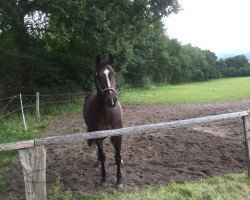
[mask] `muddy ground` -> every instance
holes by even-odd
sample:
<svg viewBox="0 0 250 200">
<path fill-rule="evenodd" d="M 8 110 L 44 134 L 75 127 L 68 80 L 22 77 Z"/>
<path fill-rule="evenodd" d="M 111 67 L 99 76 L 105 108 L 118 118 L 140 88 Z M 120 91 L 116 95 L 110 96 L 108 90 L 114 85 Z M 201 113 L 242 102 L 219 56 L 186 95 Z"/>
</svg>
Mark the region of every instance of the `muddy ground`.
<svg viewBox="0 0 250 200">
<path fill-rule="evenodd" d="M 122 152 L 124 163 L 122 170 L 125 181 L 125 191 L 133 190 L 144 186 L 165 184 L 171 180 L 180 181 L 185 181 L 204 178 L 215 175 L 221 175 L 231 172 L 239 172 L 246 169 L 246 161 L 244 141 L 244 135 L 242 119 L 229 120 L 213 123 L 174 129 L 137 135 L 131 135 L 123 137 Z M 106 165 L 108 182 L 109 184 L 107 188 L 101 188 L 98 184 L 100 180 L 100 168 L 95 168 L 94 163 L 96 159 L 96 146 L 88 147 L 86 141 L 74 143 L 60 144 L 47 146 L 47 187 L 48 192 L 59 177 L 62 182 L 65 189 L 69 189 L 75 193 L 87 193 L 96 194 L 105 193 L 108 189 L 113 187 L 115 179 L 114 149 L 109 139 L 105 139 L 105 147 L 107 159 Z M 197 117 L 246 110 L 250 110 L 250 99 L 216 103 L 167 106 L 157 105 L 123 105 L 124 116 L 123 117 L 124 127 L 135 125 L 163 122 L 167 121 Z M 47 135 L 52 136 L 85 131 L 86 127 L 82 118 L 82 112 L 56 119 L 48 128 Z M 11 185 L 10 190 L 0 189 L 0 199 L 10 195 L 17 196 L 24 196 L 24 186 L 21 166 L 18 160 L 16 165 L 8 170 L 8 183 Z"/>
</svg>

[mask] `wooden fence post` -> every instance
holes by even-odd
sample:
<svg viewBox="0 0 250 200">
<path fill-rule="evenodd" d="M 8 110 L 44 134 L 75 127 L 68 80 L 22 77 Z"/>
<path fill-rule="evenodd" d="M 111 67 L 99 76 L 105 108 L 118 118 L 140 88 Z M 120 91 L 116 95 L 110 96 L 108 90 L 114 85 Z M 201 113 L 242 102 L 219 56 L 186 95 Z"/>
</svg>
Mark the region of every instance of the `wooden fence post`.
<svg viewBox="0 0 250 200">
<path fill-rule="evenodd" d="M 39 92 L 36 92 L 36 115 L 39 119 L 40 117 L 40 104 L 39 106 L 40 102 L 39 97 Z"/>
<path fill-rule="evenodd" d="M 46 150 L 43 145 L 39 146 L 36 146 L 32 148 L 20 149 L 19 151 L 19 155 L 21 163 L 23 167 L 24 178 L 25 186 L 26 200 L 45 200 L 47 199 L 46 192 Z"/>
<path fill-rule="evenodd" d="M 246 149 L 247 161 L 247 165 L 248 177 L 250 180 L 250 116 L 248 115 L 249 116 L 244 116 L 243 118 L 245 133 L 245 139 Z"/>
</svg>

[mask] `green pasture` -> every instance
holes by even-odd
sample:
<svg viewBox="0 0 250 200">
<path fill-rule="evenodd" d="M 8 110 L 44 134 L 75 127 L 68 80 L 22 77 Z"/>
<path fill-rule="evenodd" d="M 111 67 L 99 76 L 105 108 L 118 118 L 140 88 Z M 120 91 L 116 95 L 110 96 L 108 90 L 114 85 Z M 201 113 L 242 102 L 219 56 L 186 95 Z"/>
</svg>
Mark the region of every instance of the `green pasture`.
<svg viewBox="0 0 250 200">
<path fill-rule="evenodd" d="M 160 186 L 150 186 L 136 190 L 132 192 L 122 192 L 110 189 L 107 194 L 101 195 L 86 195 L 84 194 L 75 196 L 72 192 L 63 186 L 59 181 L 48 191 L 49 199 L 53 200 L 62 199 L 69 200 L 96 199 L 122 199 L 158 199 L 181 200 L 188 199 L 192 200 L 209 199 L 250 199 L 250 182 L 247 178 L 246 173 L 238 173 L 234 174 L 230 174 L 220 177 L 212 177 L 207 179 L 182 183 L 171 182 Z M 223 101 L 250 97 L 250 77 L 238 78 L 220 79 L 207 82 L 193 83 L 188 83 L 177 85 L 156 86 L 146 89 L 133 89 L 129 92 L 126 92 L 119 95 L 122 103 L 153 104 L 166 104 L 197 103 Z M 82 102 L 75 103 L 69 103 L 51 108 L 46 108 L 40 119 L 35 118 L 33 111 L 26 112 L 26 120 L 28 124 L 28 131 L 24 131 L 22 121 L 20 115 L 16 114 L 9 117 L 0 119 L 0 143 L 11 142 L 41 137 L 46 133 L 47 126 L 60 116 L 82 111 Z M 0 188 L 9 188 L 6 178 L 7 169 L 17 161 L 17 151 L 11 151 L 9 152 L 0 152 Z"/>
<path fill-rule="evenodd" d="M 243 77 L 239 78 L 232 78 L 211 80 L 206 82 L 188 83 L 176 85 L 155 86 L 145 89 L 133 89 L 129 92 L 125 92 L 120 96 L 120 100 L 125 103 L 144 104 L 176 104 L 197 103 L 214 102 L 231 100 L 245 98 L 250 96 L 250 77 Z"/>
</svg>

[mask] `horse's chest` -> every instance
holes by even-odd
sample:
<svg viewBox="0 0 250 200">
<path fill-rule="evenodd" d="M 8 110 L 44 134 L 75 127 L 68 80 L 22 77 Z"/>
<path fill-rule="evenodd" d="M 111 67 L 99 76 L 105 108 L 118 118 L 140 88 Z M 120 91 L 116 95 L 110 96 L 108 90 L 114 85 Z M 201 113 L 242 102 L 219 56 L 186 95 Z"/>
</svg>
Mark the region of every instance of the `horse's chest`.
<svg viewBox="0 0 250 200">
<path fill-rule="evenodd" d="M 102 130 L 106 130 L 120 128 L 122 127 L 121 118 L 121 109 L 120 104 L 113 108 L 107 108 L 103 106 L 99 106 L 98 104 L 90 104 L 90 106 L 85 108 L 88 108 L 84 110 L 84 116 L 85 122 L 89 130 L 94 131 Z"/>
<path fill-rule="evenodd" d="M 115 122 L 115 118 L 114 120 L 113 116 L 105 115 L 101 116 L 100 116 L 98 120 L 99 124 L 98 122 L 98 129 L 101 130 L 107 130 L 115 128 L 113 127 Z"/>
</svg>

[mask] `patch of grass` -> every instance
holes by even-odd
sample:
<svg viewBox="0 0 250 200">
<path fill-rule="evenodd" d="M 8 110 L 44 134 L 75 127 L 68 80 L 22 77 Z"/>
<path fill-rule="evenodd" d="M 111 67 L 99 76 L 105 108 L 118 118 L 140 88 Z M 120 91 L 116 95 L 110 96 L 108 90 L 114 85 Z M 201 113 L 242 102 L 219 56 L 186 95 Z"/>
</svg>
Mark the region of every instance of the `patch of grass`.
<svg viewBox="0 0 250 200">
<path fill-rule="evenodd" d="M 49 199 L 57 200 L 60 196 L 60 199 L 75 200 L 115 200 L 159 200 L 163 199 L 172 200 L 209 200 L 222 199 L 233 200 L 238 199 L 245 200 L 250 199 L 250 181 L 247 177 L 247 173 L 233 173 L 220 177 L 213 177 L 206 179 L 196 181 L 181 183 L 171 182 L 166 185 L 158 186 L 149 186 L 145 188 L 139 189 L 135 191 L 125 193 L 114 190 L 105 195 L 89 195 L 81 194 L 83 195 L 74 196 L 70 190 L 65 191 L 67 192 L 62 192 L 60 188 L 62 187 L 61 183 L 57 183 L 52 190 L 54 196 Z M 56 196 L 58 198 L 53 198 Z"/>
<path fill-rule="evenodd" d="M 120 100 L 125 103 L 140 104 L 177 104 L 196 103 L 215 102 L 228 100 L 239 99 L 243 98 L 250 97 L 250 77 L 241 77 L 239 78 L 234 78 L 218 79 L 205 82 L 189 83 L 182 84 L 178 85 L 173 85 L 157 86 L 145 89 L 133 89 L 128 93 L 124 93 L 120 96 Z"/>
<path fill-rule="evenodd" d="M 49 107 L 45 105 L 41 105 L 41 114 L 47 116 L 53 116 L 53 117 L 57 116 L 61 116 L 73 113 L 82 111 L 83 107 L 83 102 L 81 101 L 76 101 L 76 102 L 60 104 L 54 105 Z"/>
<path fill-rule="evenodd" d="M 69 190 L 63 191 L 63 185 L 59 177 L 56 182 L 49 192 L 49 200 L 82 200 L 101 200 L 102 198 L 102 196 L 94 195 L 86 195 L 74 196 L 71 190 Z"/>
</svg>

